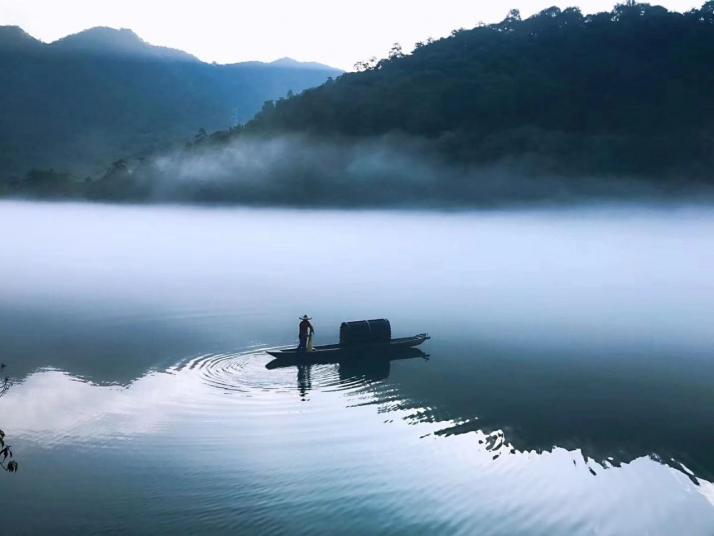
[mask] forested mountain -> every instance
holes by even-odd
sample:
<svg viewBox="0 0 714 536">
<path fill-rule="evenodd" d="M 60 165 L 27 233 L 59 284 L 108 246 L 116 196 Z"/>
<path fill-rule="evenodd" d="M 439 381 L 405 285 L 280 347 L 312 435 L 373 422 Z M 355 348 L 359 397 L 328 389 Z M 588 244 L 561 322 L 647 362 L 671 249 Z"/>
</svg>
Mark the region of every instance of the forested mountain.
<svg viewBox="0 0 714 536">
<path fill-rule="evenodd" d="M 191 139 L 199 129 L 214 130 L 225 129 L 250 119 L 267 99 L 274 99 L 318 85 L 342 72 L 326 66 L 281 60 L 273 64 L 251 62 L 228 65 L 207 64 L 182 51 L 149 45 L 128 29 L 95 28 L 46 44 L 34 39 L 19 28 L 0 26 L 0 177 L 20 176 L 31 168 L 54 168 L 80 174 L 96 174 L 118 158 L 151 153 Z"/>
<path fill-rule="evenodd" d="M 452 32 L 451 37 L 417 45 L 413 52 L 405 55 L 397 45 L 388 59 L 361 64 L 363 72 L 351 73 L 295 97 L 268 104 L 248 127 L 248 132 L 273 133 L 298 132 L 318 136 L 372 137 L 397 132 L 429 139 L 442 154 L 458 161 L 489 163 L 515 159 L 538 170 L 571 174 L 619 174 L 711 178 L 714 158 L 714 2 L 707 2 L 699 9 L 679 14 L 660 7 L 630 2 L 603 13 L 584 15 L 577 9 L 550 8 L 523 21 L 516 10 L 500 23 Z"/>
<path fill-rule="evenodd" d="M 357 70 L 291 97 L 267 100 L 253 120 L 244 125 L 198 137 L 183 150 L 158 152 L 143 160 L 122 159 L 128 150 L 117 151 L 112 167 L 87 182 L 75 176 L 36 172 L 4 188 L 8 195 L 73 196 L 112 200 L 156 200 L 308 205 L 481 204 L 643 196 L 712 196 L 714 190 L 714 0 L 684 14 L 632 1 L 603 13 L 584 15 L 577 9 L 550 8 L 524 20 L 514 10 L 501 23 L 454 31 L 450 37 L 418 44 L 413 52 L 405 53 L 396 44 L 388 58 L 360 63 Z M 92 110 L 105 110 L 104 123 L 134 121 L 133 129 L 145 134 L 149 146 L 159 127 L 178 135 L 176 124 L 188 125 L 191 106 L 207 106 L 203 91 L 170 93 L 179 71 L 197 68 L 201 82 L 186 87 L 223 91 L 227 84 L 219 83 L 232 70 L 272 73 L 276 66 L 250 65 L 212 69 L 188 57 L 163 60 L 161 75 L 131 77 L 85 96 Z M 170 105 L 149 110 L 127 100 L 136 79 L 165 89 Z M 128 62 L 136 69 L 156 63 L 126 59 L 104 64 L 103 71 L 111 81 L 126 75 Z M 79 104 L 76 110 L 61 109 L 53 118 L 58 126 L 85 112 Z M 257 105 L 258 95 L 246 96 L 247 86 L 236 83 L 230 91 Z M 113 99 L 112 86 L 124 89 L 112 106 L 91 99 Z M 78 128 L 74 138 L 96 139 L 92 129 Z M 13 46 L 35 46 L 20 35 L 13 35 Z M 56 82 L 54 96 L 59 99 L 69 91 Z M 295 68 L 294 61 L 276 62 L 285 72 Z M 225 117 L 225 109 L 211 108 L 215 121 Z M 59 128 L 42 134 L 53 140 L 59 136 Z M 14 130 L 3 124 L 3 136 Z"/>
</svg>

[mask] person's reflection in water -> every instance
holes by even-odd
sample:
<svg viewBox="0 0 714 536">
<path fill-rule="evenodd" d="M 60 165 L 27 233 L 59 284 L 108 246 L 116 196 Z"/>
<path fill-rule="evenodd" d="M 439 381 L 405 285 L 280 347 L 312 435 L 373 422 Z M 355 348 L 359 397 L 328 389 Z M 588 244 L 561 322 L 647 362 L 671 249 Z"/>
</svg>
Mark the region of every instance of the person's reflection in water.
<svg viewBox="0 0 714 536">
<path fill-rule="evenodd" d="M 311 378 L 311 365 L 307 364 L 299 364 L 297 367 L 298 371 L 297 376 L 298 390 L 302 401 L 307 401 L 307 393 L 312 389 Z"/>
</svg>

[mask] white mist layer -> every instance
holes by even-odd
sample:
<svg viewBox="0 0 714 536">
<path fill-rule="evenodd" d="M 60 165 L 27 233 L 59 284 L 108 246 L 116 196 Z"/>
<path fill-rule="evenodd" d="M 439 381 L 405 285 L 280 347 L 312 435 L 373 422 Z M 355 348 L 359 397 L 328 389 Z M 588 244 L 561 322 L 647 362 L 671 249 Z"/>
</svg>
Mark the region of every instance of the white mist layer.
<svg viewBox="0 0 714 536">
<path fill-rule="evenodd" d="M 227 144 L 203 145 L 158 157 L 132 171 L 134 178 L 148 190 L 151 198 L 158 201 L 204 201 L 271 205 L 386 206 L 480 206 L 506 203 L 611 200 L 661 196 L 661 192 L 654 182 L 618 177 L 601 178 L 565 177 L 532 172 L 539 167 L 533 161 L 539 155 L 523 155 L 486 166 L 466 165 L 448 161 L 434 150 L 431 141 L 394 135 L 357 141 L 319 139 L 296 135 L 267 138 L 243 137 Z"/>
</svg>

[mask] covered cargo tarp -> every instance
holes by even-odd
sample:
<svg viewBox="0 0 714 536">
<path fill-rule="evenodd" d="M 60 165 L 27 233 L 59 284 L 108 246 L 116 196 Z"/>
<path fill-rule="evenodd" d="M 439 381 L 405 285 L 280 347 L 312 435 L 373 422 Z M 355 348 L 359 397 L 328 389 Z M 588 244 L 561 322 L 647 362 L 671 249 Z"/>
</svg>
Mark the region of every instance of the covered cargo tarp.
<svg viewBox="0 0 714 536">
<path fill-rule="evenodd" d="M 345 346 L 351 346 L 363 344 L 388 343 L 391 339 L 391 326 L 389 320 L 385 319 L 368 320 L 345 322 L 342 323 L 340 329 L 340 345 Z"/>
</svg>

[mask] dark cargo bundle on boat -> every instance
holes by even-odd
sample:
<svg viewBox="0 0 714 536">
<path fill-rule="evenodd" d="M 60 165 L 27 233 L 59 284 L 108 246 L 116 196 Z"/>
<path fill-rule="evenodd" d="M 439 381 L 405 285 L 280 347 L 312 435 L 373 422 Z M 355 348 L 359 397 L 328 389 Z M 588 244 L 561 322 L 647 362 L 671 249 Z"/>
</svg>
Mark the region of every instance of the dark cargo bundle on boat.
<svg viewBox="0 0 714 536">
<path fill-rule="evenodd" d="M 374 343 L 388 343 L 391 339 L 391 326 L 389 320 L 385 319 L 375 319 L 371 320 L 367 320 L 347 322 L 342 323 L 340 329 L 340 345 L 345 346 L 351 346 Z"/>
</svg>

